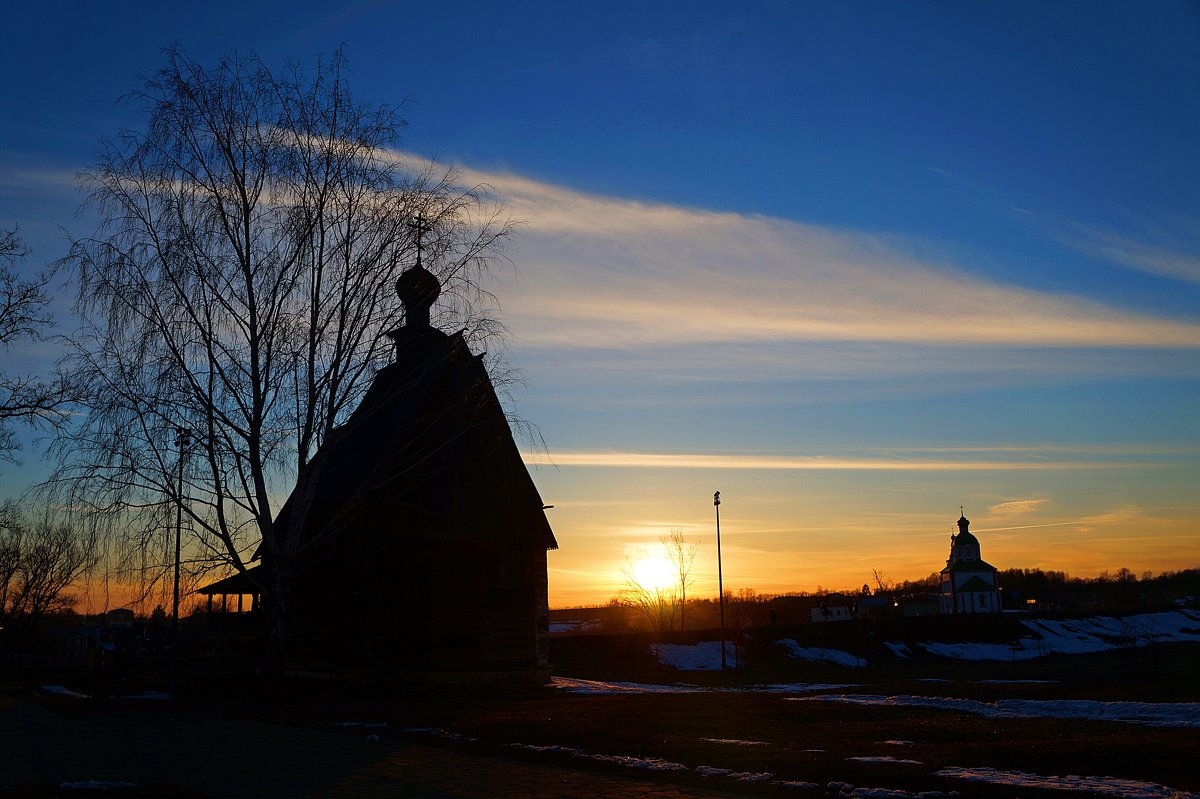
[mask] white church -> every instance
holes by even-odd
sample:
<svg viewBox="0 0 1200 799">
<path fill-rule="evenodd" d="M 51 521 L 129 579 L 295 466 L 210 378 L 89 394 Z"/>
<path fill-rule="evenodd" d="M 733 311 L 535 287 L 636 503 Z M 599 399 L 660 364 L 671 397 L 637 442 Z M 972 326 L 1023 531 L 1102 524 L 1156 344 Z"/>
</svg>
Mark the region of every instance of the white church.
<svg viewBox="0 0 1200 799">
<path fill-rule="evenodd" d="M 941 592 L 939 604 L 942 614 L 981 614 L 1002 612 L 997 580 L 997 569 L 981 559 L 979 540 L 968 529 L 970 521 L 963 515 L 957 521 L 959 532 L 951 537 L 950 554 L 945 567 L 941 571 Z"/>
</svg>

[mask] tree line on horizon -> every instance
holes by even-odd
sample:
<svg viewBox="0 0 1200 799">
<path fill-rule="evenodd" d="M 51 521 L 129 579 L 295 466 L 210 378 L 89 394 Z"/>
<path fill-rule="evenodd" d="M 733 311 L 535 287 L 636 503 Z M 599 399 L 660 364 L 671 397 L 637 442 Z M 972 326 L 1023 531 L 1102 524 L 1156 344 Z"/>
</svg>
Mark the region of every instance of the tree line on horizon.
<svg viewBox="0 0 1200 799">
<path fill-rule="evenodd" d="M 1200 597 L 1200 567 L 1159 572 L 1144 571 L 1139 575 L 1124 566 L 1114 571 L 1104 570 L 1092 577 L 1071 576 L 1067 571 L 1035 568 L 1011 568 L 998 571 L 998 581 L 1006 610 L 1025 608 L 1027 600 L 1034 600 L 1040 609 L 1112 609 L 1167 604 L 1182 599 Z M 666 632 L 688 629 L 715 629 L 718 624 L 719 604 L 716 597 L 690 597 L 682 601 L 677 587 L 648 590 L 636 584 L 630 585 L 628 580 L 622 591 L 603 604 L 553 608 L 555 612 L 592 610 L 603 616 L 605 632 L 655 631 Z M 751 587 L 725 590 L 726 625 L 731 629 L 770 625 L 772 606 L 780 606 L 793 599 L 827 600 L 833 596 L 853 601 L 865 596 L 900 598 L 940 592 L 940 573 L 934 572 L 923 578 L 894 581 L 877 571 L 872 574 L 873 589 L 868 582 L 860 588 L 830 589 L 820 586 L 811 591 L 801 590 L 779 593 L 760 593 Z"/>
</svg>

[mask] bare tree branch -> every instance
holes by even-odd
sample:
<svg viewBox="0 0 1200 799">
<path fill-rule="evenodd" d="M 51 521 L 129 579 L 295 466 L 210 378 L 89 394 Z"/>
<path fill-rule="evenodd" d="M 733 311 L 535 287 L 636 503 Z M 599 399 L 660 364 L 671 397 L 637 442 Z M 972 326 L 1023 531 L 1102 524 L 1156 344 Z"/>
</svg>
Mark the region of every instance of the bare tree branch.
<svg viewBox="0 0 1200 799">
<path fill-rule="evenodd" d="M 31 252 L 23 243 L 15 227 L 11 229 L 0 229 L 0 343 L 6 353 L 19 344 L 42 340 L 53 321 L 47 308 L 50 298 L 46 290 L 52 274 L 43 272 L 23 280 L 16 267 Z M 12 422 L 19 422 L 35 427 L 47 428 L 59 425 L 64 420 L 60 409 L 70 399 L 67 387 L 62 379 L 41 380 L 35 376 L 11 374 L 0 370 L 0 459 L 15 462 L 19 444 Z"/>
<path fill-rule="evenodd" d="M 692 566 L 699 549 L 699 543 L 686 543 L 682 528 L 671 528 L 668 534 L 662 537 L 661 542 L 678 577 L 680 629 L 686 629 L 686 606 L 688 589 L 694 584 L 694 578 L 691 573 Z"/>
</svg>

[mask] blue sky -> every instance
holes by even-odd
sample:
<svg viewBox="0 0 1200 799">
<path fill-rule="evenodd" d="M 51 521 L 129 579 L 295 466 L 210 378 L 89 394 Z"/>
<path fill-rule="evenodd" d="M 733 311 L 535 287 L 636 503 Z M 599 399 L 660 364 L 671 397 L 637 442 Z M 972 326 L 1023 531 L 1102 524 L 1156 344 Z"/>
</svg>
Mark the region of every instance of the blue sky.
<svg viewBox="0 0 1200 799">
<path fill-rule="evenodd" d="M 563 550 L 551 555 L 552 604 L 603 600 L 618 588 L 620 567 L 674 525 L 705 543 L 703 580 L 710 579 L 712 491 L 721 489 L 727 582 L 769 592 L 862 584 L 875 568 L 900 579 L 939 569 L 961 502 L 994 565 L 1057 568 L 1077 573 L 1195 567 L 1200 553 L 1200 199 L 1200 11 L 1194 3 L 1066 3 L 545 3 L 363 3 L 335 11 L 316 3 L 74 3 L 8 9 L 0 60 L 0 224 L 20 223 L 38 264 L 63 254 L 60 228 L 86 233 L 70 175 L 93 162 L 97 142 L 141 121 L 115 100 L 160 66 L 160 47 L 177 41 L 198 61 L 254 49 L 270 64 L 308 63 L 345 41 L 356 92 L 376 102 L 406 103 L 405 153 L 459 166 L 468 179 L 488 182 L 524 228 L 495 287 L 513 335 L 511 357 L 527 377 L 517 410 L 542 427 L 554 465 L 534 468 Z M 29 464 L 0 474 L 7 494 L 37 470 Z M 15 364 L 38 364 L 44 350 L 7 353 Z"/>
</svg>

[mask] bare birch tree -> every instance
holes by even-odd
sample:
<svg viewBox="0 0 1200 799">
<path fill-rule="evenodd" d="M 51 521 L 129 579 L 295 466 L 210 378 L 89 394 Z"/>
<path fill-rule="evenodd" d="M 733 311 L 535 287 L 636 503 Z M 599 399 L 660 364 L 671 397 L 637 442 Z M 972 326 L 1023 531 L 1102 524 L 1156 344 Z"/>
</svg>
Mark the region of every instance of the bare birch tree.
<svg viewBox="0 0 1200 799">
<path fill-rule="evenodd" d="M 67 590 L 95 563 L 95 549 L 88 535 L 68 521 L 57 517 L 47 508 L 31 519 L 26 509 L 11 499 L 0 505 L 0 641 L 9 652 L 30 635 L 45 615 L 73 606 L 75 599 Z"/>
<path fill-rule="evenodd" d="M 220 565 L 246 571 L 250 553 L 260 547 L 273 566 L 263 588 L 275 642 L 283 641 L 289 580 L 305 522 L 304 502 L 295 502 L 286 529 L 276 529 L 275 516 L 290 488 L 300 499 L 314 482 L 313 456 L 331 431 L 351 413 L 391 348 L 383 333 L 400 325 L 403 310 L 393 288 L 399 273 L 414 259 L 413 219 L 426 220 L 425 259 L 444 287 L 438 324 L 458 326 L 475 342 L 498 332 L 482 281 L 513 225 L 490 206 L 485 187 L 461 188 L 451 172 L 413 167 L 393 149 L 405 124 L 395 108 L 360 102 L 346 84 L 346 60 L 340 50 L 307 75 L 300 68 L 275 73 L 255 56 L 225 58 L 209 69 L 170 47 L 163 68 L 128 98 L 147 114 L 147 128 L 106 144 L 96 166 L 80 176 L 100 225 L 93 236 L 75 241 L 65 261 L 79 282 L 77 312 L 83 321 L 69 364 L 88 399 L 73 438 L 61 440 L 57 488 L 71 491 L 75 506 L 111 518 L 126 552 L 137 552 L 171 529 L 179 506 L 192 536 L 186 559 L 193 572 Z M 190 431 L 190 449 L 180 453 L 175 431 Z"/>
<path fill-rule="evenodd" d="M 49 273 L 43 272 L 24 279 L 15 267 L 30 253 L 15 228 L 0 230 L 0 346 L 6 354 L 23 342 L 34 342 L 42 339 L 53 322 L 47 307 L 50 299 L 46 288 L 51 278 Z M 0 460 L 15 462 L 19 444 L 12 422 L 24 423 L 36 427 L 57 425 L 62 419 L 59 409 L 67 399 L 65 384 L 59 379 L 42 380 L 36 376 L 0 371 Z"/>
<path fill-rule="evenodd" d="M 694 584 L 694 578 L 691 573 L 693 563 L 698 552 L 699 544 L 694 542 L 689 544 L 685 539 L 682 528 L 672 528 L 662 539 L 661 543 L 667 551 L 667 555 L 678 577 L 678 591 L 680 630 L 686 629 L 686 606 L 688 589 Z"/>
</svg>

